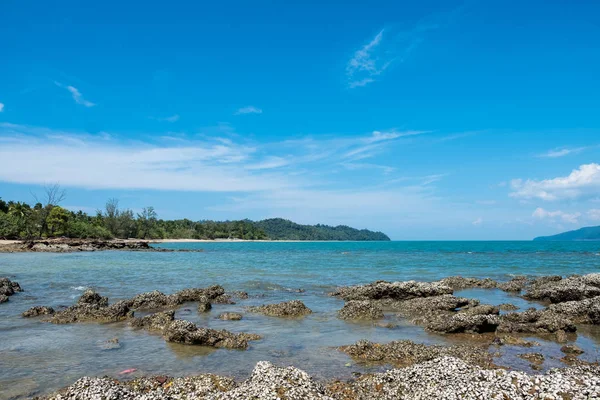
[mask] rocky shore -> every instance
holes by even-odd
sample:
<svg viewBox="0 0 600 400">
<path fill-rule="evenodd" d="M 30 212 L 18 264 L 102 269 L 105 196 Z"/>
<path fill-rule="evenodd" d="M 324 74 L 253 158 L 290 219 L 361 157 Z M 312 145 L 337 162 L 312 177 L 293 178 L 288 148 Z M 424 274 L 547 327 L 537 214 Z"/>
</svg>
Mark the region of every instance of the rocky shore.
<svg viewBox="0 0 600 400">
<path fill-rule="evenodd" d="M 109 378 L 82 378 L 64 390 L 40 399 L 55 400 L 77 400 L 100 399 L 122 400 L 185 399 L 227 400 L 248 399 L 275 399 L 298 400 L 314 399 L 327 400 L 369 400 L 482 399 L 558 399 L 581 400 L 598 398 L 600 394 L 600 368 L 596 366 L 578 366 L 552 370 L 544 374 L 536 375 L 501 369 L 485 369 L 453 357 L 442 356 L 404 368 L 390 370 L 384 373 L 360 376 L 353 380 L 345 382 L 338 381 L 322 383 L 301 370 L 293 367 L 282 368 L 263 361 L 256 365 L 251 375 L 246 381 L 239 383 L 229 378 L 208 374 L 183 378 L 175 378 L 162 376 L 142 378 L 129 381 L 119 381 Z"/>
<path fill-rule="evenodd" d="M 46 252 L 58 253 L 82 252 L 112 250 L 131 251 L 158 251 L 162 252 L 183 251 L 200 251 L 198 250 L 175 250 L 153 247 L 149 241 L 143 240 L 118 240 L 82 239 L 58 238 L 57 239 L 37 240 L 11 241 L 4 243 L 0 243 L 0 253 Z"/>
</svg>

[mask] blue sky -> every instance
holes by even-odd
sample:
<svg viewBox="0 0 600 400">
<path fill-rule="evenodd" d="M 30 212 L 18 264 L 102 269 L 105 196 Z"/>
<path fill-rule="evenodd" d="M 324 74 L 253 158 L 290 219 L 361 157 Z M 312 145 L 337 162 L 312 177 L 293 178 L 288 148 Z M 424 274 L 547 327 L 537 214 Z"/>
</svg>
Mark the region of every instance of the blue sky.
<svg viewBox="0 0 600 400">
<path fill-rule="evenodd" d="M 162 218 L 222 219 L 283 217 L 304 223 L 345 224 L 384 231 L 395 239 L 524 239 L 600 223 L 600 24 L 600 2 L 522 1 L 322 2 L 104 2 L 93 5 L 68 0 L 57 3 L 7 0 L 0 7 L 0 197 L 32 202 L 32 193 L 41 193 L 43 185 L 58 182 L 69 192 L 63 205 L 92 212 L 111 197 L 119 198 L 122 206 L 137 210 L 153 204 Z"/>
</svg>

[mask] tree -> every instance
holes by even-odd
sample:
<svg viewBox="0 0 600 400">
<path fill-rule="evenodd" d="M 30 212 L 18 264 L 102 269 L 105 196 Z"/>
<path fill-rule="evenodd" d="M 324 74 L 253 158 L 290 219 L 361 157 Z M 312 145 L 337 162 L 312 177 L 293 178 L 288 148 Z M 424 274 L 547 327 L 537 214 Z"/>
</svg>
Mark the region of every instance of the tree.
<svg viewBox="0 0 600 400">
<path fill-rule="evenodd" d="M 157 214 L 152 206 L 143 208 L 142 212 L 137 214 L 138 219 L 139 231 L 141 238 L 147 238 L 156 224 L 157 218 Z"/>
<path fill-rule="evenodd" d="M 105 206 L 104 223 L 105 227 L 115 236 L 119 236 L 119 218 L 120 214 L 119 207 L 119 202 L 117 198 L 112 198 L 107 201 Z"/>
<path fill-rule="evenodd" d="M 57 183 L 46 185 L 44 189 L 43 203 L 39 201 L 37 196 L 34 194 L 33 196 L 37 202 L 36 209 L 39 204 L 41 206 L 38 214 L 39 224 L 39 236 L 41 237 L 47 232 L 48 226 L 47 219 L 53 207 L 58 206 L 66 197 L 66 191 Z"/>
<path fill-rule="evenodd" d="M 65 209 L 59 206 L 54 206 L 50 211 L 47 218 L 47 224 L 51 235 L 57 235 L 66 233 L 68 228 L 69 212 Z"/>
</svg>

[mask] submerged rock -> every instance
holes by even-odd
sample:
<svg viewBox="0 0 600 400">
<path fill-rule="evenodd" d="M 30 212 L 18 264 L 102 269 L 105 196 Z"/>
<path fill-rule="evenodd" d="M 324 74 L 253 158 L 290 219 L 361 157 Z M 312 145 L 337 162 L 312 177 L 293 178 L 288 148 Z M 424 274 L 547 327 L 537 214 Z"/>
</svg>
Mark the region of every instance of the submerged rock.
<svg viewBox="0 0 600 400">
<path fill-rule="evenodd" d="M 453 289 L 438 282 L 419 282 L 415 281 L 399 282 L 394 282 L 378 281 L 367 285 L 344 287 L 340 288 L 331 295 L 340 297 L 347 301 L 352 300 L 378 300 L 382 299 L 401 300 L 407 300 L 420 297 L 425 297 L 438 296 L 446 294 L 453 294 Z"/>
<path fill-rule="evenodd" d="M 243 318 L 242 314 L 233 312 L 226 312 L 219 315 L 219 319 L 224 320 L 228 320 L 237 321 L 242 319 Z"/>
<path fill-rule="evenodd" d="M 263 314 L 268 316 L 279 317 L 300 317 L 313 313 L 302 301 L 298 300 L 293 300 L 291 301 L 274 304 L 265 305 L 254 307 L 248 307 L 249 311 Z"/>
<path fill-rule="evenodd" d="M 457 357 L 478 365 L 486 367 L 492 365 L 492 356 L 487 350 L 487 346 L 471 345 L 456 345 L 452 346 L 432 345 L 427 345 L 413 342 L 409 340 L 394 341 L 389 343 L 383 344 L 373 343 L 366 340 L 361 340 L 352 345 L 339 347 L 338 350 L 342 351 L 358 361 L 369 362 L 387 363 L 404 367 L 445 356 L 450 356 Z"/>
<path fill-rule="evenodd" d="M 202 300 L 201 299 L 198 303 L 197 310 L 199 313 L 204 313 L 209 312 L 212 308 L 210 301 L 209 302 L 207 298 Z"/>
<path fill-rule="evenodd" d="M 540 343 L 533 341 L 529 341 L 516 336 L 508 335 L 504 335 L 502 336 L 496 336 L 492 344 L 497 345 L 509 345 L 516 346 L 529 347 L 540 346 Z"/>
<path fill-rule="evenodd" d="M 379 306 L 370 301 L 360 301 L 354 300 L 346 302 L 342 309 L 338 313 L 339 319 L 352 320 L 373 320 L 385 318 L 383 312 Z"/>
<path fill-rule="evenodd" d="M 42 315 L 50 315 L 54 314 L 55 310 L 51 307 L 43 306 L 35 306 L 22 313 L 22 317 L 28 318 L 32 317 L 36 317 Z"/>
<path fill-rule="evenodd" d="M 452 277 L 448 277 L 443 279 L 439 282 L 443 285 L 453 288 L 455 290 L 470 288 L 484 288 L 488 289 L 497 288 L 498 282 L 489 278 L 480 279 L 478 278 L 465 278 L 461 276 L 454 276 Z"/>
<path fill-rule="evenodd" d="M 522 353 L 524 354 L 519 354 L 518 357 L 528 361 L 533 364 L 543 364 L 545 357 L 540 353 Z"/>
<path fill-rule="evenodd" d="M 217 304 L 222 304 L 231 305 L 236 304 L 235 302 L 229 294 L 223 294 L 218 296 L 211 300 L 212 303 Z"/>
<path fill-rule="evenodd" d="M 584 351 L 576 345 L 566 345 L 562 347 L 561 346 L 561 351 L 566 354 L 570 354 L 579 355 L 584 353 Z"/>
<path fill-rule="evenodd" d="M 8 302 L 9 300 L 8 296 L 4 295 L 5 294 L 0 294 L 0 304 L 3 303 Z"/>
<path fill-rule="evenodd" d="M 242 333 L 237 334 L 224 330 L 217 330 L 197 327 L 193 322 L 182 320 L 175 320 L 168 325 L 163 331 L 163 336 L 165 341 L 190 345 L 198 345 L 234 349 L 242 349 L 244 350 L 248 348 L 248 341 L 255 340 L 262 338 L 258 335 Z"/>
<path fill-rule="evenodd" d="M 479 304 L 479 300 L 458 297 L 448 294 L 446 295 L 417 298 L 395 303 L 394 308 L 399 311 L 400 316 L 409 317 L 426 314 L 432 314 L 441 311 L 456 311 L 457 309 L 469 306 L 475 307 Z"/>
</svg>

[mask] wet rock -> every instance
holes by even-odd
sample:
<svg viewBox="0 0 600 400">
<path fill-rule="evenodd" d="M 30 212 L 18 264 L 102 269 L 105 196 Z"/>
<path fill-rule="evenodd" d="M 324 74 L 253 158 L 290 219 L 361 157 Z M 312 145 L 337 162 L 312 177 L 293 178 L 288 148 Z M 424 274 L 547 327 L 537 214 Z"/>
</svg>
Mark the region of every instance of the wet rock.
<svg viewBox="0 0 600 400">
<path fill-rule="evenodd" d="M 500 317 L 496 315 L 458 313 L 449 317 L 445 316 L 440 316 L 429 321 L 425 325 L 427 330 L 440 333 L 478 333 L 495 332 L 500 322 Z"/>
<path fill-rule="evenodd" d="M 198 304 L 197 309 L 199 313 L 204 313 L 208 312 L 212 309 L 212 305 L 211 304 L 206 297 L 205 300 L 200 300 Z"/>
<path fill-rule="evenodd" d="M 543 364 L 544 360 L 545 360 L 544 356 L 540 353 L 525 353 L 523 354 L 519 354 L 518 357 L 528 361 L 532 363 L 533 364 Z"/>
<path fill-rule="evenodd" d="M 566 317 L 576 323 L 587 324 L 600 324 L 600 295 L 594 298 L 577 301 L 569 301 L 556 304 L 551 304 L 548 308 L 549 311 Z"/>
<path fill-rule="evenodd" d="M 219 285 L 214 285 L 207 288 L 190 288 L 184 289 L 170 296 L 170 302 L 177 305 L 182 303 L 189 302 L 202 301 L 208 298 L 209 301 L 214 302 L 214 300 L 225 293 L 225 291 L 223 287 Z"/>
<path fill-rule="evenodd" d="M 121 345 L 118 338 L 112 338 L 99 344 L 99 348 L 102 350 L 115 350 L 121 348 Z"/>
<path fill-rule="evenodd" d="M 22 317 L 28 318 L 35 317 L 43 315 L 49 315 L 54 314 L 55 310 L 51 307 L 43 306 L 35 306 L 22 313 Z"/>
<path fill-rule="evenodd" d="M 391 283 L 384 281 L 378 281 L 367 285 L 344 287 L 340 288 L 330 295 L 340 297 L 347 301 L 352 300 L 378 300 L 382 299 L 403 300 L 407 300 L 419 297 L 425 297 L 438 296 L 446 294 L 453 294 L 453 289 L 438 282 L 420 282 L 412 281 Z"/>
<path fill-rule="evenodd" d="M 480 302 L 477 300 L 464 298 L 446 294 L 446 295 L 426 297 L 422 298 L 417 298 L 395 303 L 394 308 L 398 310 L 400 316 L 409 317 L 419 315 L 435 313 L 438 311 L 454 311 L 460 308 L 470 306 L 476 307 Z"/>
<path fill-rule="evenodd" d="M 164 312 L 160 312 L 149 315 L 139 318 L 134 318 L 129 322 L 132 327 L 146 329 L 148 330 L 161 331 L 167 327 L 174 319 L 175 311 L 166 311 Z"/>
<path fill-rule="evenodd" d="M 496 336 L 492 344 L 503 346 L 501 345 L 509 345 L 516 346 L 529 347 L 540 346 L 540 343 L 533 341 L 529 341 L 515 336 L 509 335 L 505 335 L 501 336 Z"/>
<path fill-rule="evenodd" d="M 491 305 L 483 304 L 485 305 L 478 305 L 471 307 L 469 307 L 459 311 L 460 313 L 470 315 L 499 315 L 500 311 L 498 307 Z"/>
<path fill-rule="evenodd" d="M 171 298 L 163 293 L 159 291 L 155 290 L 150 292 L 139 294 L 128 300 L 127 301 L 128 306 L 132 309 L 137 310 L 151 310 L 163 308 L 173 304 Z"/>
<path fill-rule="evenodd" d="M 293 300 L 291 301 L 274 304 L 264 305 L 256 307 L 248 307 L 249 311 L 263 314 L 268 316 L 279 317 L 300 317 L 313 313 L 309 308 L 305 306 L 303 302 L 299 300 Z"/>
<path fill-rule="evenodd" d="M 245 300 L 249 298 L 249 296 L 247 292 L 241 291 L 235 291 L 229 294 L 232 296 L 241 300 Z"/>
<path fill-rule="evenodd" d="M 514 311 L 519 309 L 519 307 L 515 305 L 508 303 L 503 303 L 498 306 L 499 309 L 503 311 Z"/>
<path fill-rule="evenodd" d="M 507 282 L 499 283 L 497 287 L 502 290 L 508 292 L 521 292 L 525 288 L 529 281 L 526 276 L 516 276 Z"/>
<path fill-rule="evenodd" d="M 413 342 L 409 340 L 394 341 L 389 343 L 383 344 L 375 343 L 365 340 L 361 340 L 352 345 L 339 347 L 338 350 L 342 351 L 358 361 L 373 363 L 388 363 L 400 367 L 404 367 L 445 356 L 450 356 L 457 357 L 478 365 L 486 367 L 492 365 L 492 356 L 487 350 L 486 346 L 470 345 L 456 345 L 452 346 L 432 345 L 427 345 Z"/>
<path fill-rule="evenodd" d="M 566 333 L 564 330 L 560 329 L 555 332 L 555 338 L 558 343 L 564 343 L 568 342 L 568 338 Z"/>
<path fill-rule="evenodd" d="M 0 304 L 3 303 L 7 302 L 9 301 L 9 297 L 3 294 L 0 294 Z"/>
<path fill-rule="evenodd" d="M 223 294 L 218 296 L 210 301 L 214 304 L 220 304 L 231 305 L 236 304 L 235 302 L 229 294 Z"/>
<path fill-rule="evenodd" d="M 163 336 L 167 342 L 179 343 L 189 345 L 198 345 L 234 349 L 248 349 L 248 340 L 259 340 L 260 336 L 251 334 L 241 333 L 238 334 L 229 332 L 225 330 L 216 330 L 204 328 L 199 328 L 190 321 L 180 320 L 175 320 L 168 325 L 163 331 Z"/>
<path fill-rule="evenodd" d="M 0 296 L 3 296 L 8 297 L 18 292 L 22 292 L 23 291 L 21 287 L 18 283 L 7 278 L 0 278 Z"/>
<path fill-rule="evenodd" d="M 228 320 L 237 321 L 242 319 L 243 318 L 242 314 L 233 312 L 227 312 L 219 315 L 219 319 L 224 320 Z"/>
<path fill-rule="evenodd" d="M 97 304 L 91 304 L 87 303 L 77 304 L 61 311 L 55 312 L 49 320 L 52 323 L 60 324 L 82 322 L 95 322 L 106 323 L 122 321 L 133 317 L 133 312 L 127 305 L 126 301 L 121 301 L 104 307 Z"/>
<path fill-rule="evenodd" d="M 584 353 L 584 351 L 582 349 L 575 345 L 566 345 L 562 347 L 561 346 L 561 351 L 566 354 L 570 354 L 579 355 Z"/>
<path fill-rule="evenodd" d="M 96 292 L 94 290 L 88 289 L 81 295 L 77 302 L 78 305 L 96 305 L 100 307 L 106 307 L 108 304 L 108 298 L 100 295 Z"/>
<path fill-rule="evenodd" d="M 589 298 L 600 296 L 600 283 L 597 282 L 598 279 L 597 274 L 590 274 L 590 275 L 571 277 L 559 280 L 538 280 L 530 286 L 523 297 L 529 300 L 535 300 L 548 301 L 552 303 L 559 303 L 569 301 L 578 301 Z"/>
<path fill-rule="evenodd" d="M 500 317 L 502 322 L 498 327 L 498 332 L 505 333 L 554 333 L 560 330 L 567 332 L 576 332 L 576 327 L 572 321 L 547 310 L 538 310 L 531 308 L 523 312 L 517 313 L 508 313 Z"/>
<path fill-rule="evenodd" d="M 440 281 L 441 284 L 452 288 L 455 290 L 459 290 L 469 288 L 484 288 L 489 289 L 496 288 L 498 284 L 496 281 L 489 278 L 480 279 L 478 278 L 465 278 L 461 276 L 454 276 L 445 278 Z"/>
<path fill-rule="evenodd" d="M 382 321 L 381 322 L 377 322 L 376 321 L 375 326 L 388 329 L 393 329 L 399 326 L 395 323 Z"/>
<path fill-rule="evenodd" d="M 370 301 L 357 301 L 355 300 L 346 302 L 342 309 L 338 313 L 339 319 L 350 320 L 371 320 L 382 319 L 384 316 L 383 312 L 380 307 L 376 305 Z"/>
</svg>

